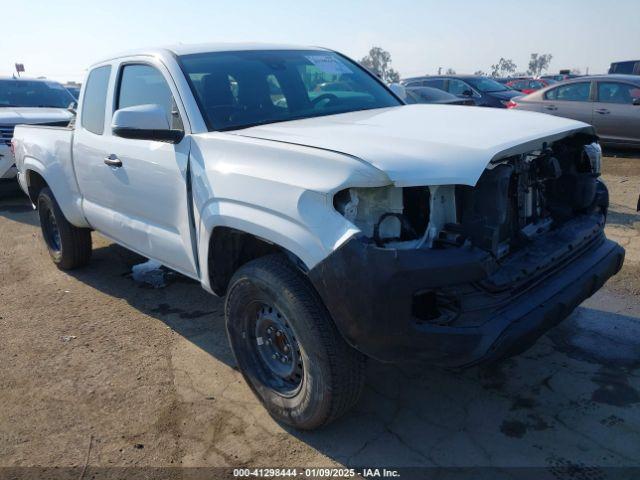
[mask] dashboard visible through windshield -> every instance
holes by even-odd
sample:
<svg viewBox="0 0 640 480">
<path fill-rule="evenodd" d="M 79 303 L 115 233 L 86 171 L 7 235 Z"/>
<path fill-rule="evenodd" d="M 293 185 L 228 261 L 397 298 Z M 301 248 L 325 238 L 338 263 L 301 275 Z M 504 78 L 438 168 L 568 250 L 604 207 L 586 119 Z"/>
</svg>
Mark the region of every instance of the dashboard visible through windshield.
<svg viewBox="0 0 640 480">
<path fill-rule="evenodd" d="M 318 50 L 260 50 L 251 51 L 215 52 L 180 56 L 179 60 L 182 68 L 189 81 L 209 130 L 230 130 L 270 123 L 364 110 L 403 105 L 390 91 L 369 73 L 353 62 L 333 52 Z"/>
</svg>

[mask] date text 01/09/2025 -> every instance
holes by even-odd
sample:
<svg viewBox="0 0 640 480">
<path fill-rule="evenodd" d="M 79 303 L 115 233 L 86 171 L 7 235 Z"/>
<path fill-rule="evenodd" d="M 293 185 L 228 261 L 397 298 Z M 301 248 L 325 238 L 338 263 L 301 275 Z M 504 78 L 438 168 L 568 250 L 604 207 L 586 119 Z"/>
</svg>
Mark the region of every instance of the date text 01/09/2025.
<svg viewBox="0 0 640 480">
<path fill-rule="evenodd" d="M 396 470 L 383 468 L 363 468 L 359 469 L 349 468 L 252 468 L 238 468 L 233 470 L 233 476 L 237 478 L 275 478 L 290 477 L 317 478 L 353 478 L 357 476 L 364 478 L 398 478 L 402 475 Z"/>
</svg>

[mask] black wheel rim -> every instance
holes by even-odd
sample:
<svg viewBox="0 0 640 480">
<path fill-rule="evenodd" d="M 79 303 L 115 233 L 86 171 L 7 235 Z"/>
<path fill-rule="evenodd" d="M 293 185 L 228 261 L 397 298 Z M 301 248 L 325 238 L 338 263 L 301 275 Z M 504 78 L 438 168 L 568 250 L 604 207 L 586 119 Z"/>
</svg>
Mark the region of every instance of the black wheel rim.
<svg viewBox="0 0 640 480">
<path fill-rule="evenodd" d="M 303 360 L 300 348 L 293 331 L 287 319 L 273 306 L 259 302 L 251 309 L 253 314 L 249 327 L 249 334 L 246 338 L 257 362 L 262 383 L 284 396 L 294 396 L 301 387 L 304 375 Z"/>
<path fill-rule="evenodd" d="M 55 251 L 61 251 L 61 243 L 60 232 L 53 212 L 50 208 L 44 213 L 43 224 L 43 231 L 45 240 L 50 248 Z"/>
</svg>

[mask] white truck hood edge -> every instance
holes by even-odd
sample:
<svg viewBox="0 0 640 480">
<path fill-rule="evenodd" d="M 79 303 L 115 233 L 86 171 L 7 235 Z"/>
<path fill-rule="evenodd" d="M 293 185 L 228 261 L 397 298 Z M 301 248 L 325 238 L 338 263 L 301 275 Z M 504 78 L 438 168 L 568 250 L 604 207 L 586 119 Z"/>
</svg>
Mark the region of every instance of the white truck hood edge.
<svg viewBox="0 0 640 480">
<path fill-rule="evenodd" d="M 61 122 L 66 120 L 70 120 L 74 116 L 67 109 L 46 107 L 42 108 L 32 107 L 2 107 L 0 104 L 0 124 L 6 125 L 29 124 L 34 124 L 52 122 Z"/>
<path fill-rule="evenodd" d="M 458 184 L 475 185 L 483 171 L 492 160 L 541 148 L 544 142 L 550 143 L 578 131 L 594 133 L 593 128 L 585 123 L 539 113 L 477 107 L 437 105 L 407 105 L 405 106 L 362 111 L 276 123 L 227 132 L 236 135 L 307 146 L 343 153 L 360 159 L 385 172 L 396 186 L 408 186 Z"/>
</svg>

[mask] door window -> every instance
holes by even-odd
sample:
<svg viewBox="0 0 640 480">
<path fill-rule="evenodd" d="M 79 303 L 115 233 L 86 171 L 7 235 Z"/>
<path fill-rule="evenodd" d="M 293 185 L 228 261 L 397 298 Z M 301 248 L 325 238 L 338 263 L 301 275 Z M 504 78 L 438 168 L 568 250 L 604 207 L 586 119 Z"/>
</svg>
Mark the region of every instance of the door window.
<svg viewBox="0 0 640 480">
<path fill-rule="evenodd" d="M 451 94 L 460 96 L 465 92 L 472 91 L 471 87 L 463 81 L 456 79 L 449 79 L 449 85 L 448 90 Z"/>
<path fill-rule="evenodd" d="M 95 134 L 102 135 L 104 130 L 104 121 L 106 105 L 106 99 L 111 69 L 110 65 L 96 68 L 90 72 L 87 81 L 82 105 L 81 118 L 81 124 L 83 128 Z"/>
<path fill-rule="evenodd" d="M 632 104 L 635 98 L 640 98 L 640 86 L 615 82 L 598 82 L 598 101 L 605 103 Z"/>
<path fill-rule="evenodd" d="M 612 63 L 609 72 L 611 74 L 615 73 L 618 74 L 634 74 L 634 69 L 636 62 L 634 61 L 626 61 L 624 62 L 618 62 Z"/>
<path fill-rule="evenodd" d="M 116 109 L 120 109 L 135 106 L 152 104 L 159 105 L 164 111 L 171 129 L 183 130 L 183 125 L 175 102 L 170 89 L 163 76 L 157 69 L 149 65 L 137 64 L 130 64 L 123 67 L 121 75 Z"/>
<path fill-rule="evenodd" d="M 442 79 L 434 79 L 432 80 L 427 80 L 422 83 L 422 86 L 426 86 L 443 90 L 445 89 L 444 80 Z"/>
<path fill-rule="evenodd" d="M 571 101 L 584 102 L 589 101 L 590 93 L 590 82 L 581 82 L 577 83 L 572 83 L 558 87 L 545 93 L 545 99 L 549 100 L 566 101 Z"/>
</svg>

